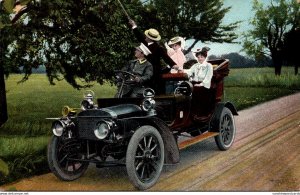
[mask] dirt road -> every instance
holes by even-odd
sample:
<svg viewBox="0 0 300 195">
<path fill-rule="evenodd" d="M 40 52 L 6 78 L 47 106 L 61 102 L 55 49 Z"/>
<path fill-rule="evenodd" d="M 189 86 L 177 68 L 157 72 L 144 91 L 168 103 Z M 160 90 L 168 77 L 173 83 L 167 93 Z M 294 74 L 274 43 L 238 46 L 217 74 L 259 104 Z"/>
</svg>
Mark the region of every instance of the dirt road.
<svg viewBox="0 0 300 195">
<path fill-rule="evenodd" d="M 300 93 L 297 94 L 272 101 L 241 111 L 236 118 L 237 135 L 233 146 L 230 150 L 223 152 L 218 150 L 212 138 L 180 151 L 181 162 L 174 166 L 165 166 L 162 174 L 157 184 L 148 191 L 300 191 Z M 0 190 L 7 190 L 12 187 L 18 190 L 27 191 L 128 191 L 135 190 L 128 180 L 125 166 L 121 167 L 98 169 L 91 165 L 86 174 L 81 178 L 72 182 L 63 182 L 59 180 L 51 173 L 22 180 L 16 183 L 0 186 Z"/>
</svg>

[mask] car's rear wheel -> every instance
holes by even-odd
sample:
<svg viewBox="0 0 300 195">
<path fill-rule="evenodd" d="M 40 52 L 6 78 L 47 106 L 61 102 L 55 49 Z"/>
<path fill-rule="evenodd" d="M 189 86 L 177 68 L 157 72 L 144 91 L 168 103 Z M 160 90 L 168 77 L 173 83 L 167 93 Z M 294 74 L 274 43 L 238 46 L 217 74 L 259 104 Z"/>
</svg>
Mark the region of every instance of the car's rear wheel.
<svg viewBox="0 0 300 195">
<path fill-rule="evenodd" d="M 217 145 L 219 149 L 224 151 L 229 149 L 233 143 L 235 136 L 236 131 L 233 114 L 232 113 L 228 108 L 224 107 L 221 114 L 219 121 L 219 135 L 215 137 L 215 140 Z"/>
<path fill-rule="evenodd" d="M 127 149 L 126 158 L 126 166 L 128 175 L 130 180 L 137 189 L 143 190 L 147 189 L 154 185 L 157 181 L 161 173 L 163 167 L 164 161 L 164 144 L 161 136 L 157 129 L 151 126 L 143 126 L 136 130 L 136 131 L 131 138 Z"/>
<path fill-rule="evenodd" d="M 50 170 L 59 178 L 66 181 L 71 181 L 76 179 L 83 175 L 86 170 L 87 170 L 89 163 L 76 160 L 77 159 L 83 159 L 83 156 L 80 151 L 82 150 L 82 143 L 75 139 L 65 139 L 62 137 L 53 136 L 48 145 L 48 149 L 47 153 L 48 163 Z"/>
</svg>

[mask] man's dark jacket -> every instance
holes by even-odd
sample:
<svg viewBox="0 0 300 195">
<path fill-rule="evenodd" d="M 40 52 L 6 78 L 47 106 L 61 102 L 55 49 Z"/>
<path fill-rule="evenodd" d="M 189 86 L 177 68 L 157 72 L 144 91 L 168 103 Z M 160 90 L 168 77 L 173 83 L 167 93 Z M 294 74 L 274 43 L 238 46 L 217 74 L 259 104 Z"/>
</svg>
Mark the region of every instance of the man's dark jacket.
<svg viewBox="0 0 300 195">
<path fill-rule="evenodd" d="M 148 44 L 145 40 L 146 36 L 137 28 L 133 28 L 133 32 L 138 41 L 144 44 L 151 52 L 152 53 L 145 57 L 153 66 L 153 81 L 151 87 L 155 90 L 156 94 L 160 94 L 164 92 L 164 85 L 161 78 L 162 70 L 162 68 L 160 60 L 163 59 L 165 63 L 172 67 L 177 64 L 168 56 L 166 49 L 162 47 L 156 42 L 154 42 L 149 45 Z"/>
</svg>

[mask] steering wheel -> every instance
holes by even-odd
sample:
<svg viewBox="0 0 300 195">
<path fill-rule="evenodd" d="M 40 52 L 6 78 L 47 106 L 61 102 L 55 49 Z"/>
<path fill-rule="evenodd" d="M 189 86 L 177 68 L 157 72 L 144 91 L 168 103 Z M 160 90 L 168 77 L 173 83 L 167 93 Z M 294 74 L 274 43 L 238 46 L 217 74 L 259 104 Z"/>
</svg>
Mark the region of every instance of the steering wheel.
<svg viewBox="0 0 300 195">
<path fill-rule="evenodd" d="M 125 86 L 132 85 L 136 84 L 135 77 L 137 77 L 133 74 L 127 71 L 119 70 L 117 70 L 113 72 L 115 72 L 115 76 L 117 80 L 117 81 L 121 83 L 117 93 L 116 96 L 118 98 L 122 98 L 123 96 L 124 90 L 126 94 L 127 91 L 128 93 L 128 87 Z"/>
<path fill-rule="evenodd" d="M 134 84 L 136 84 L 135 77 L 137 76 L 135 75 L 134 74 L 127 71 L 120 70 L 116 70 L 115 72 L 116 76 L 114 76 L 118 79 L 120 78 L 122 83 L 129 85 Z M 121 77 L 118 76 L 118 74 L 121 74 Z"/>
</svg>

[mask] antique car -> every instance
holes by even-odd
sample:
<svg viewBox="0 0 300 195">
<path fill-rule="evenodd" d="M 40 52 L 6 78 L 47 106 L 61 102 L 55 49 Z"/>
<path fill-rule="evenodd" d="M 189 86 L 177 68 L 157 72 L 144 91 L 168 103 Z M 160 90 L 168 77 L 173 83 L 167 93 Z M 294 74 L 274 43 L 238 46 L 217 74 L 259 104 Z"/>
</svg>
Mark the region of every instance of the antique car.
<svg viewBox="0 0 300 195">
<path fill-rule="evenodd" d="M 216 144 L 220 150 L 228 150 L 233 143 L 236 131 L 233 115 L 238 115 L 234 105 L 229 102 L 222 102 L 224 83 L 224 79 L 229 73 L 229 61 L 225 59 L 208 61 L 214 66 L 214 73 L 211 88 L 205 90 L 201 87 L 195 88 L 185 73 L 165 74 L 161 78 L 168 83 L 166 93 L 161 95 L 155 95 L 155 91 L 149 88 L 144 89 L 143 97 L 133 98 L 122 97 L 123 86 L 131 84 L 131 73 L 123 71 L 118 71 L 123 77 L 119 90 L 118 97 L 110 98 L 100 98 L 95 102 L 93 92 L 90 91 L 86 93 L 80 109 L 75 109 L 65 106 L 62 112 L 63 116 L 55 120 L 52 125 L 53 136 L 48 145 L 47 157 L 50 169 L 58 178 L 68 181 L 74 180 L 82 176 L 90 163 L 95 163 L 97 168 L 112 166 L 125 166 L 129 179 L 135 187 L 141 190 L 148 189 L 156 183 L 161 173 L 164 164 L 175 164 L 180 161 L 179 150 L 205 139 L 214 137 Z M 183 141 L 179 138 L 183 135 L 190 138 Z"/>
</svg>

